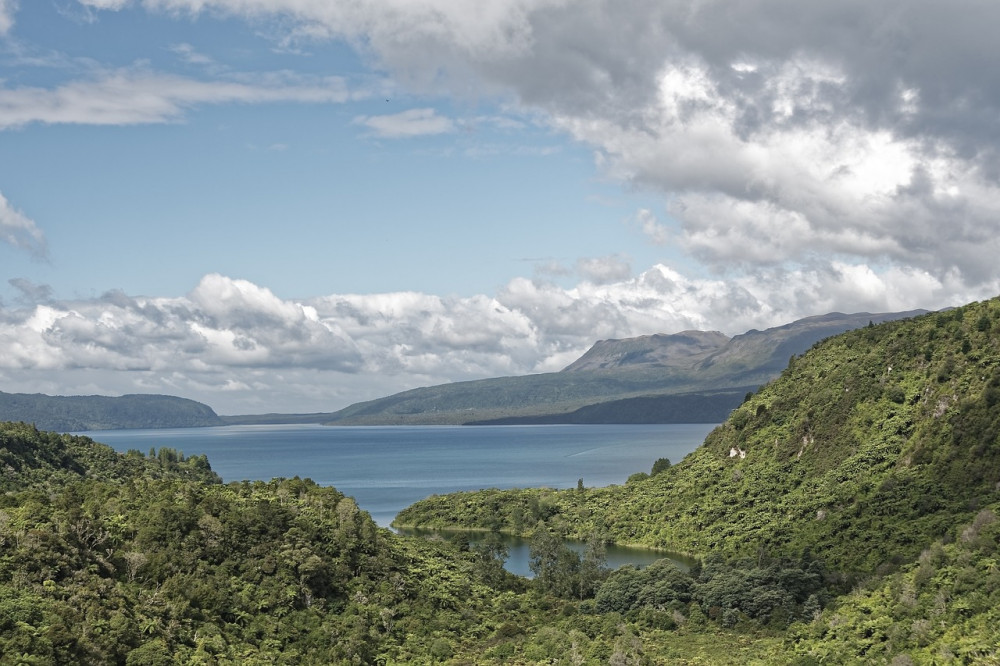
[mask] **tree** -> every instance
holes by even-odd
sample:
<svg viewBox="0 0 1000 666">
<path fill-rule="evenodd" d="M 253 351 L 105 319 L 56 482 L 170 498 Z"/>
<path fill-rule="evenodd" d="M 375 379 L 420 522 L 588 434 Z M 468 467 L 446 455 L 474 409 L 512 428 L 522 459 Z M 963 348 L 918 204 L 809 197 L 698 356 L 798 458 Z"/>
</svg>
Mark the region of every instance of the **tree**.
<svg viewBox="0 0 1000 666">
<path fill-rule="evenodd" d="M 651 472 L 651 476 L 654 476 L 670 468 L 671 466 L 671 461 L 667 458 L 659 458 L 653 464 Z"/>
<path fill-rule="evenodd" d="M 580 563 L 579 574 L 578 593 L 581 600 L 593 596 L 607 576 L 608 571 L 607 566 L 606 549 L 603 539 L 595 533 L 589 539 Z"/>
<path fill-rule="evenodd" d="M 535 583 L 545 593 L 566 598 L 573 597 L 579 580 L 580 556 L 564 543 L 563 538 L 545 529 L 538 529 L 531 539 L 529 554 L 530 558 L 529 567 L 535 576 Z"/>
<path fill-rule="evenodd" d="M 470 550 L 474 554 L 478 569 L 485 583 L 495 588 L 501 587 L 506 579 L 506 573 L 504 569 L 504 565 L 509 555 L 509 550 L 507 546 L 502 540 L 499 534 L 495 532 L 489 532 L 486 537 L 472 546 Z"/>
</svg>

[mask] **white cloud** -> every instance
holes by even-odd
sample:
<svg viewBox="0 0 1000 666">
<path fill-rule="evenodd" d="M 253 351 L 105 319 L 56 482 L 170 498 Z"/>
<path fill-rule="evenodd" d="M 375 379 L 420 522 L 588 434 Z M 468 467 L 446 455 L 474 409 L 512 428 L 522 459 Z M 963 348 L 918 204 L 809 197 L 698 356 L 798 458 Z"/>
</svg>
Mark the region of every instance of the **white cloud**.
<svg viewBox="0 0 1000 666">
<path fill-rule="evenodd" d="M 124 8 L 130 4 L 131 0 L 77 0 L 82 5 L 96 9 L 111 10 L 119 10 Z"/>
<path fill-rule="evenodd" d="M 365 54 L 411 92 L 431 92 L 466 99 L 488 96 L 559 129 L 595 150 L 599 164 L 612 176 L 664 194 L 684 244 L 713 267 L 730 266 L 741 243 L 754 243 L 739 259 L 744 271 L 783 262 L 810 266 L 817 261 L 888 262 L 943 278 L 957 271 L 966 281 L 987 283 L 999 274 L 992 258 L 1000 248 L 1000 192 L 995 174 L 1000 172 L 1000 78 L 981 64 L 1000 57 L 1000 45 L 984 27 L 1000 21 L 1000 5 L 964 0 L 951 8 L 925 0 L 825 5 L 776 0 L 733 5 L 719 1 L 592 0 L 582 4 L 556 0 L 502 0 L 485 4 L 456 3 L 449 0 L 362 0 L 350 3 L 320 3 L 304 0 L 80 0 L 92 8 L 122 9 L 130 5 L 167 13 L 228 15 L 263 22 L 271 19 L 287 40 L 338 40 L 364 45 Z M 453 121 L 425 108 L 356 119 L 382 137 L 403 137 L 454 131 Z M 203 103 L 196 91 L 151 97 L 152 108 L 137 107 L 135 122 L 177 117 L 188 104 Z M 119 117 L 123 110 L 114 105 L 87 113 L 96 120 Z M 0 99 L 0 126 L 22 122 Z M 646 234 L 662 243 L 662 229 L 647 220 Z M 234 91 L 220 99 L 251 101 L 253 94 Z M 62 105 L 38 103 L 51 116 Z M 778 232 L 789 224 L 795 238 Z"/>
<path fill-rule="evenodd" d="M 14 16 L 18 9 L 18 0 L 0 0 L 0 36 L 6 35 L 14 25 Z"/>
<path fill-rule="evenodd" d="M 354 119 L 355 123 L 366 127 L 373 131 L 375 135 L 384 138 L 406 138 L 419 136 L 445 134 L 455 131 L 455 125 L 451 119 L 438 115 L 434 109 L 428 108 L 412 109 L 395 114 L 372 116 L 360 116 Z"/>
<path fill-rule="evenodd" d="M 185 43 L 179 43 L 171 46 L 170 50 L 176 54 L 185 63 L 196 65 L 212 65 L 216 62 L 211 58 L 197 51 L 191 44 Z"/>
<path fill-rule="evenodd" d="M 27 251 L 37 257 L 45 257 L 47 253 L 47 245 L 44 233 L 38 227 L 34 221 L 12 206 L 2 193 L 0 193 L 0 240 L 13 246 Z"/>
<path fill-rule="evenodd" d="M 411 292 L 364 295 L 336 294 L 305 301 L 280 299 L 264 286 L 219 275 L 207 275 L 186 297 L 146 299 L 113 292 L 96 299 L 28 305 L 19 309 L 0 309 L 0 372 L 22 391 L 73 393 L 84 388 L 90 393 L 167 392 L 203 400 L 223 413 L 326 411 L 409 388 L 461 380 L 559 370 L 581 355 L 597 340 L 694 329 L 719 330 L 731 334 L 782 324 L 800 317 L 834 311 L 890 311 L 953 305 L 985 297 L 983 291 L 965 287 L 953 276 L 945 282 L 926 272 L 895 268 L 880 272 L 860 264 L 836 263 L 830 267 L 792 270 L 774 269 L 732 279 L 692 279 L 659 264 L 636 276 L 601 284 L 587 280 L 570 289 L 517 277 L 494 296 L 447 298 Z"/>
<path fill-rule="evenodd" d="M 631 262 L 625 257 L 616 254 L 602 257 L 583 258 L 578 260 L 576 264 L 577 273 L 590 282 L 597 284 L 605 284 L 625 280 L 632 276 Z"/>
<path fill-rule="evenodd" d="M 299 405 L 286 411 L 326 409 L 421 384 L 556 369 L 574 359 L 595 340 L 693 328 L 736 333 L 830 311 L 889 311 L 950 306 L 1000 292 L 1000 144 L 1000 76 L 982 63 L 1000 59 L 1000 44 L 990 28 L 1000 22 L 1000 4 L 975 0 L 818 3 L 772 0 L 747 3 L 677 0 L 504 0 L 463 4 L 448 0 L 133 0 L 78 0 L 93 10 L 145 9 L 175 15 L 240 17 L 279 31 L 285 45 L 335 39 L 356 45 L 405 92 L 497 100 L 514 116 L 553 128 L 592 149 L 600 169 L 630 186 L 662 195 L 671 226 L 642 209 L 633 221 L 654 244 L 675 243 L 724 277 L 692 278 L 659 264 L 634 277 L 621 257 L 581 260 L 574 268 L 585 279 L 569 289 L 543 280 L 513 279 L 495 295 L 448 299 L 425 294 L 333 295 L 302 302 L 284 300 L 254 284 L 211 274 L 186 297 L 167 299 L 108 298 L 0 312 L 0 370 L 45 390 L 46 372 L 64 372 L 70 387 L 143 386 L 238 405 L 262 396 Z M 0 88 L 0 129 L 35 123 L 128 124 L 175 121 L 197 105 L 280 101 L 333 103 L 351 97 L 342 81 L 256 75 L 201 81 L 131 68 L 94 73 L 89 79 L 52 88 Z M 405 137 L 456 131 L 455 122 L 428 107 L 355 119 L 379 137 Z M 44 248 L 44 238 L 33 223 L 0 199 L 0 232 L 19 247 Z M 10 29 L 15 3 L 0 0 L 0 29 Z M 565 279 L 569 261 L 538 269 Z M 179 55 L 197 58 L 197 51 L 182 44 Z"/>
<path fill-rule="evenodd" d="M 284 73 L 267 75 L 243 76 L 250 81 L 228 80 L 203 81 L 150 71 L 140 68 L 97 72 L 91 79 L 71 82 L 54 88 L 24 87 L 0 87 L 0 130 L 23 126 L 31 123 L 62 124 L 125 125 L 175 121 L 191 108 L 204 104 L 292 102 L 309 103 L 342 103 L 352 97 L 345 83 L 339 77 L 317 78 L 295 77 Z"/>
<path fill-rule="evenodd" d="M 461 98 L 494 96 L 593 147 L 603 168 L 613 176 L 663 194 L 679 226 L 678 239 L 713 267 L 732 266 L 736 253 L 744 271 L 790 262 L 804 266 L 843 259 L 860 264 L 887 262 L 944 280 L 953 273 L 983 286 L 995 278 L 1000 221 L 995 173 L 1000 172 L 1000 78 L 981 64 L 1000 57 L 1000 46 L 985 27 L 1000 21 L 1000 6 L 968 0 L 950 7 L 934 2 L 839 3 L 835 6 L 777 0 L 749 3 L 626 0 L 571 3 L 560 0 L 504 0 L 483 5 L 437 0 L 364 0 L 352 3 L 318 3 L 308 0 L 147 0 L 133 4 L 164 12 L 219 13 L 256 20 L 278 19 L 287 40 L 336 39 L 365 44 L 366 53 L 411 91 L 442 93 Z M 425 108 L 399 114 L 358 119 L 385 137 L 452 131 L 450 121 Z M 654 242 L 664 242 L 663 228 L 647 219 L 644 228 Z M 122 8 L 124 1 L 85 0 L 92 7 Z"/>
<path fill-rule="evenodd" d="M 634 217 L 634 222 L 640 229 L 645 236 L 655 245 L 663 245 L 667 244 L 671 237 L 669 228 L 665 225 L 659 222 L 656 216 L 649 209 L 639 209 Z"/>
</svg>

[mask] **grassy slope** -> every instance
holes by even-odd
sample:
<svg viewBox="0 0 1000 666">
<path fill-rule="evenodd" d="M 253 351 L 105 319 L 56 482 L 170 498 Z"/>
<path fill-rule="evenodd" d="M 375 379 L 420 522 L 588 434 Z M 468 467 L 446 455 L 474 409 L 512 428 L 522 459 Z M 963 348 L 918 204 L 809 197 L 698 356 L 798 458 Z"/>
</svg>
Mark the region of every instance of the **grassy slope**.
<svg viewBox="0 0 1000 666">
<path fill-rule="evenodd" d="M 853 331 L 823 342 L 791 363 L 779 379 L 761 389 L 709 436 L 702 447 L 664 473 L 620 487 L 574 491 L 497 491 L 431 498 L 400 513 L 398 523 L 427 526 L 472 525 L 530 532 L 539 518 L 580 537 L 596 530 L 619 542 L 639 543 L 695 553 L 753 554 L 763 548 L 772 553 L 796 554 L 808 548 L 839 570 L 870 571 L 915 557 L 930 541 L 974 517 L 980 506 L 996 500 L 1000 471 L 1000 408 L 1000 302 L 993 300 L 945 312 Z M 729 457 L 733 448 L 746 454 Z"/>
</svg>

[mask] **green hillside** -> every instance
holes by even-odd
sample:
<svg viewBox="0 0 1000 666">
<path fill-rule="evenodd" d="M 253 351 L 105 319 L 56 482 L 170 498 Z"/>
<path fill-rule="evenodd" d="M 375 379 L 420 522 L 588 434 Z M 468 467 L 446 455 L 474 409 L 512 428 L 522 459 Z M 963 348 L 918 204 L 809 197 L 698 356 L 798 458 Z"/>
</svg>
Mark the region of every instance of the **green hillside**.
<svg viewBox="0 0 1000 666">
<path fill-rule="evenodd" d="M 557 534 L 641 544 L 679 551 L 704 559 L 690 578 L 654 571 L 611 575 L 596 592 L 596 609 L 620 609 L 637 616 L 687 599 L 723 627 L 787 626 L 779 652 L 755 655 L 766 663 L 1000 664 L 1000 519 L 1000 299 L 943 312 L 861 329 L 819 343 L 751 397 L 693 453 L 674 466 L 659 460 L 650 474 L 638 473 L 624 486 L 605 488 L 493 490 L 432 497 L 400 513 L 397 525 L 495 529 L 522 534 Z M 807 587 L 814 574 L 826 581 L 821 591 Z"/>
<path fill-rule="evenodd" d="M 394 663 L 427 663 L 433 654 L 447 654 L 491 628 L 479 616 L 497 617 L 495 592 L 482 583 L 473 559 L 446 544 L 396 538 L 335 489 L 298 479 L 221 484 L 203 457 L 185 459 L 173 450 L 120 454 L 87 438 L 41 432 L 26 424 L 0 423 L 0 466 L 5 470 L 0 498 L 0 664 L 365 664 L 387 659 Z"/>
<path fill-rule="evenodd" d="M 222 421 L 208 405 L 191 400 L 167 395 L 135 394 L 117 397 L 97 396 L 51 396 L 40 394 L 15 394 L 0 392 L 0 420 L 33 423 L 41 429 L 63 432 L 74 432 L 94 430 L 193 427 L 224 425 Z"/>
<path fill-rule="evenodd" d="M 499 515 L 504 529 L 526 533 L 536 528 L 538 502 L 552 506 L 544 520 L 581 537 L 596 530 L 614 540 L 696 553 L 752 554 L 762 549 L 777 554 L 797 554 L 808 548 L 842 570 L 869 571 L 906 560 L 957 524 L 971 520 L 981 506 L 997 500 L 1000 477 L 1000 407 L 1000 303 L 994 300 L 945 312 L 856 330 L 820 343 L 802 357 L 795 358 L 779 378 L 754 394 L 690 456 L 662 473 L 618 487 L 577 492 L 527 491 L 490 492 L 468 497 L 435 497 L 408 509 L 397 518 L 402 525 L 441 526 L 458 523 L 482 527 L 495 526 Z"/>
<path fill-rule="evenodd" d="M 812 622 L 795 626 L 787 635 L 786 644 L 790 652 L 800 655 L 804 663 L 835 663 L 856 662 L 906 664 L 1000 664 L 1000 548 L 1000 506 L 994 505 L 980 511 L 971 523 L 959 526 L 923 550 L 917 560 L 904 566 L 900 572 L 868 581 Z"/>
</svg>

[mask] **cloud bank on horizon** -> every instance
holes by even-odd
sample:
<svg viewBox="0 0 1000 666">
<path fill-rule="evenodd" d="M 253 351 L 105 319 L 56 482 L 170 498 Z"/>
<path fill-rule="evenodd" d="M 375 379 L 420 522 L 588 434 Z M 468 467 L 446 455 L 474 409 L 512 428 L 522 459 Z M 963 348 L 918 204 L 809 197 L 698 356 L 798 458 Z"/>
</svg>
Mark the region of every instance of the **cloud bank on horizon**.
<svg viewBox="0 0 1000 666">
<path fill-rule="evenodd" d="M 319 106 L 345 109 L 323 121 L 355 133 L 374 155 L 410 141 L 433 141 L 413 151 L 432 162 L 465 146 L 467 160 L 539 131 L 548 143 L 509 150 L 562 164 L 558 155 L 583 146 L 592 155 L 594 175 L 638 195 L 628 215 L 611 214 L 607 225 L 622 243 L 591 255 L 559 256 L 540 239 L 533 275 L 507 274 L 498 288 L 448 296 L 404 288 L 281 298 L 266 277 L 246 279 L 227 264 L 186 278 L 197 287 L 180 297 L 139 297 L 126 286 L 90 297 L 60 295 L 34 275 L 7 274 L 14 301 L 0 305 L 0 389 L 72 393 L 168 392 L 204 400 L 222 412 L 323 411 L 414 386 L 480 377 L 558 370 L 600 339 L 700 328 L 735 334 L 829 311 L 885 311 L 944 307 L 994 295 L 1000 291 L 1000 72 L 993 65 L 1000 53 L 991 28 L 1000 22 L 1000 6 L 971 0 L 862 2 L 597 0 L 502 0 L 485 4 L 450 0 L 390 0 L 329 3 L 296 0 L 78 0 L 63 9 L 67 22 L 84 29 L 142 16 L 170 27 L 161 49 L 184 66 L 168 69 L 157 60 L 116 61 L 112 55 L 44 51 L 19 33 L 27 3 L 0 0 L 0 58 L 12 76 L 0 74 L 0 145 L 78 127 L 135 128 L 192 124 L 210 109 Z M 58 226 L 36 192 L 0 169 L 0 239 L 9 251 L 51 264 Z M 219 24 L 257 36 L 285 59 L 280 69 L 234 67 L 238 59 L 183 40 Z M 309 53 L 330 44 L 348 48 L 358 62 L 342 71 L 325 71 Z M 461 220 L 446 239 L 467 255 L 477 247 L 475 221 Z M 545 216 L 567 241 L 586 234 L 556 212 Z M 488 135 L 498 140 L 471 146 L 462 137 Z M 455 271 L 455 293 L 468 275 Z"/>
</svg>

